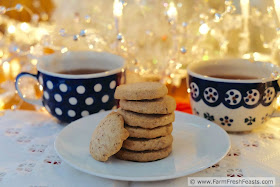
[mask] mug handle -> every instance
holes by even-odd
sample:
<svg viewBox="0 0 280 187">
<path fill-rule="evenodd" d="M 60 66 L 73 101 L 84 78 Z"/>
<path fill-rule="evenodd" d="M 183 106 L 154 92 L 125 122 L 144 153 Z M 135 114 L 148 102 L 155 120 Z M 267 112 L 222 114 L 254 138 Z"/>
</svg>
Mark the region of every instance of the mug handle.
<svg viewBox="0 0 280 187">
<path fill-rule="evenodd" d="M 280 117 L 280 109 L 275 108 L 275 110 L 272 114 L 271 117 Z M 280 93 L 279 91 L 276 97 L 276 98 L 280 97 Z"/>
<path fill-rule="evenodd" d="M 276 108 L 275 107 L 275 111 L 272 113 L 271 117 L 280 117 L 280 110 Z M 276 98 L 280 97 L 280 78 L 277 82 L 278 84 L 278 88 Z"/>
<path fill-rule="evenodd" d="M 271 117 L 280 117 L 280 110 L 276 109 L 272 114 Z"/>
<path fill-rule="evenodd" d="M 19 88 L 19 83 L 20 85 L 19 80 L 23 77 L 30 77 L 36 80 L 36 82 L 37 80 L 38 82 L 37 75 L 25 72 L 21 72 L 23 73 L 18 74 L 15 81 L 15 87 L 19 96 L 20 96 L 20 98 L 29 103 L 35 105 L 43 106 L 42 101 L 41 99 L 31 99 L 25 98 Z"/>
</svg>

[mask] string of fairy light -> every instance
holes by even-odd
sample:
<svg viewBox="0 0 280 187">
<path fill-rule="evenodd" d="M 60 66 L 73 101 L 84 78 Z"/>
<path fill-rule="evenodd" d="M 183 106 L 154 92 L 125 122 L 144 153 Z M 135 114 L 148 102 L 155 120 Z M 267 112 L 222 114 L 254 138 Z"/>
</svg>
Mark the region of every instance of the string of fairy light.
<svg viewBox="0 0 280 187">
<path fill-rule="evenodd" d="M 180 53 L 184 54 L 189 50 L 184 46 L 178 47 L 176 36 L 178 34 L 177 29 L 177 21 L 178 13 L 174 3 L 170 2 L 171 3 L 164 3 L 164 5 L 167 9 L 166 14 L 168 18 L 168 22 L 170 23 L 171 27 L 171 33 L 173 38 L 174 48 L 175 54 L 178 49 Z M 211 30 L 211 26 L 213 23 L 217 23 L 221 21 L 223 17 L 230 13 L 234 13 L 236 9 L 233 5 L 231 0 L 226 0 L 225 3 L 226 9 L 225 7 L 225 12 L 221 13 L 217 13 L 215 10 L 211 9 L 211 13 L 214 13 L 214 19 L 207 22 L 203 22 L 199 28 L 199 34 L 205 35 Z M 120 31 L 120 27 L 119 23 L 121 18 L 123 14 L 123 9 L 127 4 L 125 1 L 115 0 L 113 4 L 113 13 L 115 22 L 116 38 L 118 41 L 122 41 L 124 38 L 123 34 Z M 13 7 L 7 8 L 3 6 L 0 6 L 0 14 L 4 14 L 10 11 L 14 11 L 21 12 L 25 10 L 29 13 L 32 19 L 31 25 L 32 24 L 34 28 L 38 22 L 40 18 L 38 14 L 34 14 L 29 8 L 21 4 L 17 4 Z M 65 29 L 59 29 L 59 35 L 65 38 L 71 37 L 75 41 L 79 41 L 80 38 L 92 34 L 87 32 L 87 29 L 83 29 L 78 33 L 71 34 L 67 33 Z M 249 0 L 241 0 L 241 9 L 243 6 L 243 13 L 246 21 L 248 18 L 248 6 Z M 26 23 L 21 23 L 20 29 L 27 32 L 30 28 L 30 24 Z M 7 29 L 8 33 L 13 34 L 16 32 L 16 28 L 14 25 L 10 25 Z M 85 22 L 89 23 L 91 20 L 91 16 L 88 15 L 84 17 Z M 186 28 L 192 22 L 190 21 L 189 23 L 185 22 L 182 23 L 182 26 Z M 62 47 L 60 52 L 68 52 L 67 47 Z M 13 52 L 17 52 L 22 51 L 15 47 Z M 276 8 L 279 4 L 277 0 L 273 0 L 275 1 Z M 27 51 L 22 55 L 27 55 L 25 54 L 31 51 Z M 279 11 L 277 11 L 277 15 L 279 14 Z"/>
<path fill-rule="evenodd" d="M 21 4 L 17 4 L 13 7 L 6 8 L 5 6 L 0 6 L 0 16 L 2 13 L 2 15 L 7 13 L 8 12 L 12 11 L 23 12 L 21 11 L 26 10 L 29 15 L 31 15 L 31 19 L 33 23 L 37 23 L 38 22 L 40 18 L 38 14 L 36 14 L 29 8 L 28 7 Z M 10 32 L 15 32 L 15 28 L 13 27 L 11 27 L 9 28 Z"/>
<path fill-rule="evenodd" d="M 119 42 L 123 40 L 123 36 L 121 32 L 120 31 L 119 21 L 123 13 L 123 9 L 126 4 L 127 4 L 125 1 L 115 0 L 113 6 L 113 15 L 114 15 L 116 34 L 117 32 L 116 38 Z M 17 4 L 13 7 L 7 8 L 3 6 L 0 6 L 0 14 L 4 14 L 10 11 L 14 11 L 21 12 L 25 10 L 29 13 L 32 19 L 32 23 L 36 25 L 37 22 L 38 24 L 39 18 L 40 18 L 38 14 L 34 14 L 29 8 L 25 6 L 20 4 Z M 176 30 L 177 12 L 176 8 L 173 2 L 172 2 L 167 6 L 165 2 L 163 6 L 168 7 L 168 11 L 167 9 L 166 14 L 168 17 L 168 21 L 172 26 L 172 33 L 176 34 Z M 60 36 L 65 37 L 65 38 L 72 37 L 74 41 L 79 41 L 80 37 L 84 37 L 88 34 L 86 29 L 84 29 L 80 30 L 80 33 L 76 34 L 70 34 L 66 33 L 65 29 L 61 28 L 59 31 Z M 228 12 L 233 12 L 232 9 L 233 9 L 230 3 L 226 3 L 229 5 L 226 12 L 222 14 L 215 13 L 215 19 L 213 19 L 217 22 L 221 19 L 223 15 Z M 205 23 L 200 26 L 199 31 L 202 34 L 207 34 L 209 30 L 209 26 Z M 30 30 L 30 26 L 29 24 L 24 22 L 20 26 L 21 30 L 26 31 Z M 8 27 L 8 33 L 13 34 L 16 32 L 16 28 L 13 24 Z M 180 51 L 183 55 L 184 54 L 188 51 L 186 49 L 184 46 L 180 47 Z M 85 21 L 89 23 L 91 19 L 91 17 L 89 16 L 85 16 Z M 187 26 L 187 22 L 183 22 L 185 23 L 182 23 L 183 27 Z M 62 48 L 62 52 L 67 52 L 66 48 Z M 14 52 L 18 52 L 21 50 L 17 49 L 14 49 Z M 176 43 L 176 39 L 175 38 L 174 43 Z M 174 49 L 178 49 L 175 46 Z M 173 45 L 176 46 L 176 44 Z"/>
</svg>

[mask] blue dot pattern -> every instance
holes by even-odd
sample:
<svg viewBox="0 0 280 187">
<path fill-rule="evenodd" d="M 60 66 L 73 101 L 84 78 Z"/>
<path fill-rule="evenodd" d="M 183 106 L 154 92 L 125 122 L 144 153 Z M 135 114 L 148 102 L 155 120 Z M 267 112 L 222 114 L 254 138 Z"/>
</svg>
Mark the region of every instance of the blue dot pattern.
<svg viewBox="0 0 280 187">
<path fill-rule="evenodd" d="M 221 125 L 226 126 L 232 126 L 232 123 L 235 121 L 227 116 L 224 116 L 226 117 L 220 118 L 219 119 L 221 123 Z"/>
<path fill-rule="evenodd" d="M 188 75 L 188 79 L 189 85 L 193 83 L 198 86 L 199 93 L 194 98 L 191 94 L 192 99 L 196 102 L 203 100 L 208 106 L 213 107 L 217 106 L 222 102 L 227 108 L 234 109 L 238 108 L 242 106 L 246 108 L 254 108 L 261 104 L 261 105 L 265 106 L 269 106 L 272 102 L 276 96 L 277 92 L 280 91 L 279 87 L 276 80 L 268 82 L 252 83 L 247 83 L 245 84 L 241 83 L 237 83 L 219 82 L 219 83 L 212 81 L 198 78 Z M 239 94 L 238 93 L 230 90 L 237 90 Z M 213 92 L 214 88 L 218 93 Z M 249 99 L 248 95 L 251 95 Z"/>
</svg>

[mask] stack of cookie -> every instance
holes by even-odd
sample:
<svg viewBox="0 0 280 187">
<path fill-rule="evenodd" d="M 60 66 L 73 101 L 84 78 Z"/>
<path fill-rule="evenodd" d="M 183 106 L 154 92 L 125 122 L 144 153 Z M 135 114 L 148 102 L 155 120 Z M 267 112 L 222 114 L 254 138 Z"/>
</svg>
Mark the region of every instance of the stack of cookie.
<svg viewBox="0 0 280 187">
<path fill-rule="evenodd" d="M 171 96 L 167 96 L 168 91 L 165 85 L 155 82 L 145 82 L 143 83 L 137 83 L 118 86 L 115 93 L 115 98 L 120 100 L 120 109 L 118 109 L 118 113 L 122 115 L 125 123 L 125 128 L 129 133 L 129 138 L 124 141 L 121 150 L 116 155 L 119 159 L 143 162 L 158 160 L 166 157 L 171 153 L 173 138 L 171 134 L 173 128 L 172 123 L 175 119 L 174 111 L 176 107 L 176 102 Z"/>
</svg>

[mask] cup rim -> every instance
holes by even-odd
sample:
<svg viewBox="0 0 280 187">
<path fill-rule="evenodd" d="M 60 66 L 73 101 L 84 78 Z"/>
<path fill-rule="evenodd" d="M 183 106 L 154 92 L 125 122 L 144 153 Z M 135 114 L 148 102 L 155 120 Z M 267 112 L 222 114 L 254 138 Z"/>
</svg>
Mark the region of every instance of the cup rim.
<svg viewBox="0 0 280 187">
<path fill-rule="evenodd" d="M 201 61 L 190 63 L 187 68 L 187 72 L 189 76 L 190 75 L 201 79 L 206 80 L 217 82 L 236 83 L 261 83 L 268 82 L 276 80 L 280 79 L 278 78 L 266 77 L 265 78 L 253 79 L 247 79 L 242 80 L 228 79 L 219 78 L 211 77 L 197 73 L 193 72 L 195 71 L 190 70 L 192 66 L 193 66 L 196 64 L 208 62 L 217 61 L 228 60 L 226 61 L 233 60 L 242 60 L 247 62 L 248 60 L 249 59 L 235 58 L 227 58 L 225 59 L 214 59 L 205 61 Z M 262 64 L 266 66 L 270 66 L 280 73 L 280 67 L 277 65 L 273 64 L 269 62 L 256 61 L 253 63 Z"/>
<path fill-rule="evenodd" d="M 62 55 L 67 55 L 82 54 L 85 56 L 97 55 L 118 58 L 116 59 L 121 63 L 119 67 L 114 69 L 99 73 L 86 74 L 76 75 L 62 74 L 49 71 L 45 70 L 40 67 L 40 62 L 37 63 L 37 71 L 41 73 L 49 75 L 55 77 L 71 79 L 82 79 L 95 78 L 104 77 L 115 74 L 120 72 L 124 72 L 125 64 L 125 59 L 120 56 L 110 53 L 106 52 L 86 51 L 70 51 Z M 60 53 L 55 53 L 50 55 L 44 56 L 38 59 L 38 61 L 41 61 L 48 60 L 55 57 L 57 55 L 61 55 Z"/>
</svg>

